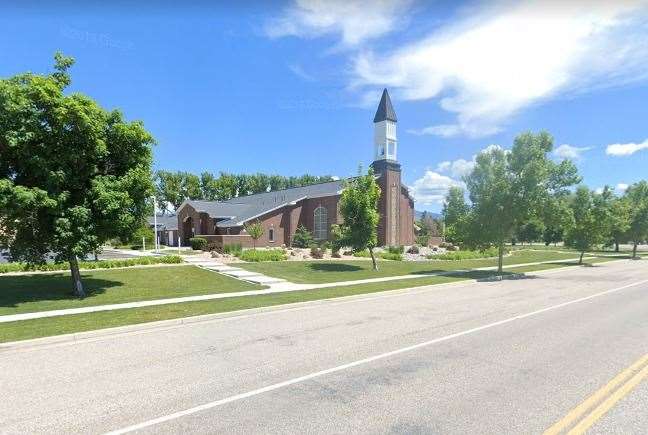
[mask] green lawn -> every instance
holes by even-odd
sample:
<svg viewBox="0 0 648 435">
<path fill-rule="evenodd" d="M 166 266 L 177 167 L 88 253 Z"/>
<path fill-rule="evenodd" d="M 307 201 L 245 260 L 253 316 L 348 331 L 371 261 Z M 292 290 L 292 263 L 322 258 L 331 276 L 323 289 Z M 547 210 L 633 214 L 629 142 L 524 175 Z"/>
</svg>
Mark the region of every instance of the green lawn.
<svg viewBox="0 0 648 435">
<path fill-rule="evenodd" d="M 69 273 L 65 272 L 49 274 L 41 274 L 14 276 L 0 276 L 0 315 L 13 314 L 108 304 L 226 292 L 260 289 L 264 287 L 244 282 L 192 266 L 179 266 L 175 267 L 159 267 L 135 269 L 101 270 L 81 273 L 88 296 L 83 299 L 75 298 L 71 293 L 71 282 Z"/>
<path fill-rule="evenodd" d="M 458 272 L 452 276 L 439 276 L 404 279 L 385 282 L 352 285 L 305 291 L 278 293 L 266 295 L 240 297 L 207 301 L 180 303 L 150 307 L 91 313 L 5 323 L 0 325 L 0 342 L 17 341 L 55 335 L 86 331 L 148 322 L 208 314 L 234 311 L 246 309 L 333 298 L 413 287 L 446 283 L 470 279 L 482 279 L 492 276 L 492 272 L 474 271 L 470 272 Z M 519 273 L 565 266 L 559 263 L 516 268 L 514 272 Z M 590 262 L 611 261 L 610 259 L 595 259 Z"/>
<path fill-rule="evenodd" d="M 370 261 L 363 260 L 343 261 L 296 261 L 253 263 L 242 263 L 236 265 L 242 268 L 299 283 L 324 283 L 390 276 L 432 273 L 453 270 L 470 269 L 497 265 L 497 259 L 485 259 L 450 261 L 433 260 L 417 262 L 401 261 L 380 261 L 378 272 L 372 270 Z M 504 258 L 505 265 L 510 265 L 535 262 L 572 259 L 579 255 L 569 252 L 552 252 L 519 250 Z"/>
</svg>

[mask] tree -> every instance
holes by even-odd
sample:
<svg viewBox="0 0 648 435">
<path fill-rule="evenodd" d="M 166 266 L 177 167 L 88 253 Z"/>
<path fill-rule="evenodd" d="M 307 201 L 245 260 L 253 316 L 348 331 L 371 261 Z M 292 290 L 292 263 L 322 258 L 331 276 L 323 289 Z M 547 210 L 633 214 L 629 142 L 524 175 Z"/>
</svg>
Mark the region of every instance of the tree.
<svg viewBox="0 0 648 435">
<path fill-rule="evenodd" d="M 619 244 L 627 242 L 627 233 L 630 228 L 630 205 L 626 198 L 617 198 L 613 198 L 610 222 L 609 237 L 610 239 L 609 244 L 614 246 L 615 252 L 619 252 Z"/>
<path fill-rule="evenodd" d="M 580 186 L 577 189 L 570 205 L 573 218 L 572 225 L 566 230 L 565 237 L 565 244 L 570 247 L 575 249 L 580 252 L 579 264 L 582 264 L 584 253 L 596 245 L 604 242 L 609 229 L 610 215 L 610 208 L 604 195 L 591 192 L 586 186 Z"/>
<path fill-rule="evenodd" d="M 469 246 L 484 248 L 495 245 L 498 249 L 498 272 L 502 274 L 504 247 L 506 241 L 511 239 L 514 229 L 535 215 L 539 215 L 543 207 L 553 195 L 557 194 L 578 181 L 577 171 L 571 162 L 567 161 L 556 164 L 549 159 L 548 154 L 553 149 L 553 139 L 548 133 L 542 132 L 538 134 L 524 133 L 516 137 L 511 151 L 506 151 L 498 147 L 492 147 L 477 155 L 474 169 L 465 179 L 471 202 L 470 212 L 464 219 L 460 219 L 462 234 Z"/>
<path fill-rule="evenodd" d="M 629 217 L 629 228 L 627 232 L 627 239 L 633 243 L 633 252 L 632 257 L 637 258 L 637 246 L 648 239 L 648 181 L 641 181 L 630 186 L 626 191 L 624 198 L 628 201 L 630 209 Z"/>
<path fill-rule="evenodd" d="M 543 240 L 546 246 L 553 243 L 554 245 L 563 240 L 564 233 L 564 229 L 568 227 L 571 223 L 571 210 L 568 203 L 569 193 L 565 192 L 560 192 L 549 197 L 545 203 L 540 214 L 544 228 L 543 235 Z"/>
<path fill-rule="evenodd" d="M 264 234 L 264 230 L 261 222 L 257 220 L 257 221 L 250 223 L 246 223 L 244 226 L 245 231 L 249 234 L 253 241 L 253 249 L 256 249 L 256 243 L 259 238 Z"/>
<path fill-rule="evenodd" d="M 218 194 L 219 190 L 218 181 L 216 177 L 211 173 L 206 171 L 201 173 L 200 178 L 201 199 L 212 201 L 218 200 Z"/>
<path fill-rule="evenodd" d="M 444 221 L 446 227 L 452 226 L 468 213 L 469 209 L 464 197 L 464 191 L 462 188 L 454 186 L 449 189 L 444 202 L 442 213 Z"/>
<path fill-rule="evenodd" d="M 347 180 L 339 201 L 340 213 L 344 221 L 335 228 L 335 239 L 337 247 L 348 246 L 357 251 L 368 249 L 372 260 L 373 269 L 377 271 L 378 267 L 373 250 L 377 245 L 377 228 L 379 220 L 378 203 L 380 196 L 380 188 L 376 182 L 372 168 L 369 169 L 366 175 L 362 175 L 362 170 L 360 167 L 358 176 Z"/>
<path fill-rule="evenodd" d="M 173 172 L 160 170 L 155 173 L 156 193 L 156 200 L 162 209 L 166 210 L 166 205 L 170 203 L 175 211 L 182 203 L 185 199 L 185 195 L 183 191 L 183 174 L 180 172 Z"/>
<path fill-rule="evenodd" d="M 90 98 L 79 93 L 65 95 L 64 91 L 71 81 L 68 71 L 75 61 L 57 52 L 55 56 L 55 72 L 47 76 L 27 73 L 0 80 L 0 219 L 11 237 L 6 240 L 12 259 L 34 264 L 45 262 L 47 254 L 54 253 L 56 261 L 69 261 L 74 292 L 79 297 L 85 296 L 77 259 L 97 251 L 104 242 L 113 238 L 126 238 L 143 222 L 147 209 L 146 200 L 153 192 L 151 169 L 153 139 L 140 122 L 125 122 L 120 111 L 106 111 Z"/>
<path fill-rule="evenodd" d="M 292 246 L 300 248 L 307 248 L 311 246 L 314 241 L 312 233 L 308 229 L 302 225 L 299 225 L 296 230 L 294 235 L 292 239 Z"/>
<path fill-rule="evenodd" d="M 542 238 L 544 230 L 544 224 L 537 217 L 532 217 L 521 224 L 518 228 L 516 232 L 517 240 L 524 243 L 525 242 L 531 243 L 539 240 Z"/>
</svg>

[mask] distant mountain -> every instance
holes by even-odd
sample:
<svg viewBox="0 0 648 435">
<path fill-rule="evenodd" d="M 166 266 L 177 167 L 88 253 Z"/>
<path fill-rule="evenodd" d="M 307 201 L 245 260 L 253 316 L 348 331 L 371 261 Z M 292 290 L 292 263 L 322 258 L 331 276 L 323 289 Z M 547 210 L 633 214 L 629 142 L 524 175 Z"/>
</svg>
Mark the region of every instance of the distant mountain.
<svg viewBox="0 0 648 435">
<path fill-rule="evenodd" d="M 423 216 L 424 213 L 426 213 L 432 216 L 432 218 L 437 219 L 443 218 L 441 217 L 443 216 L 439 213 L 431 212 L 427 212 L 419 211 L 415 210 L 414 212 L 415 216 L 415 220 L 420 220 Z"/>
</svg>

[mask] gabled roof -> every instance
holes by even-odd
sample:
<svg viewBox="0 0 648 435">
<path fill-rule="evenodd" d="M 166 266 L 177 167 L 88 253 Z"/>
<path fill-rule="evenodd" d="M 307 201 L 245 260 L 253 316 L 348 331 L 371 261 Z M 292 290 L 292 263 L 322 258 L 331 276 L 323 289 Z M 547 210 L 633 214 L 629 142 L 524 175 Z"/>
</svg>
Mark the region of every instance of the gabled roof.
<svg viewBox="0 0 648 435">
<path fill-rule="evenodd" d="M 240 226 L 244 223 L 284 206 L 305 199 L 339 195 L 343 187 L 344 180 L 334 181 L 286 189 L 243 196 L 224 201 L 209 201 L 187 200 L 179 207 L 178 212 L 187 203 L 199 212 L 207 213 L 212 219 L 217 219 L 216 226 L 222 228 Z"/>
<path fill-rule="evenodd" d="M 157 220 L 157 225 L 159 230 L 178 230 L 178 219 L 176 215 L 164 215 L 162 216 L 158 215 L 156 219 L 152 216 L 148 216 L 147 220 L 150 226 L 154 225 L 155 220 Z"/>
<path fill-rule="evenodd" d="M 373 121 L 374 123 L 381 122 L 385 120 L 389 120 L 397 123 L 397 118 L 386 87 L 383 91 L 381 99 Z"/>
</svg>

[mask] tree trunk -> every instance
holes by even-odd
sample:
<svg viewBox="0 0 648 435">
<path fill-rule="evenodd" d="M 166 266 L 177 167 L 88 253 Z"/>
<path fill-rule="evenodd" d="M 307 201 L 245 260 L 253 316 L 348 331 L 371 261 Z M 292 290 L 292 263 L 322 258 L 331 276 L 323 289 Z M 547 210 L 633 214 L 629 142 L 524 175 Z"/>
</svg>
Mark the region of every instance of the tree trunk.
<svg viewBox="0 0 648 435">
<path fill-rule="evenodd" d="M 619 242 L 617 241 L 615 241 L 615 252 L 617 252 L 618 253 L 620 249 L 619 246 Z"/>
<path fill-rule="evenodd" d="M 632 258 L 635 259 L 637 258 L 637 252 L 638 242 L 635 241 L 633 247 L 633 249 Z"/>
<path fill-rule="evenodd" d="M 579 263 L 577 264 L 582 265 L 583 263 L 583 261 L 584 251 L 581 251 L 579 261 Z"/>
<path fill-rule="evenodd" d="M 73 282 L 73 290 L 75 295 L 80 298 L 84 298 L 86 296 L 81 279 L 78 262 L 76 256 L 72 255 L 69 259 L 71 273 L 71 277 Z"/>
<path fill-rule="evenodd" d="M 368 248 L 372 262 L 374 271 L 378 271 L 378 266 L 373 252 L 373 248 Z"/>
<path fill-rule="evenodd" d="M 498 274 L 501 275 L 503 274 L 503 261 L 504 247 L 504 243 L 500 242 L 498 249 Z"/>
</svg>

